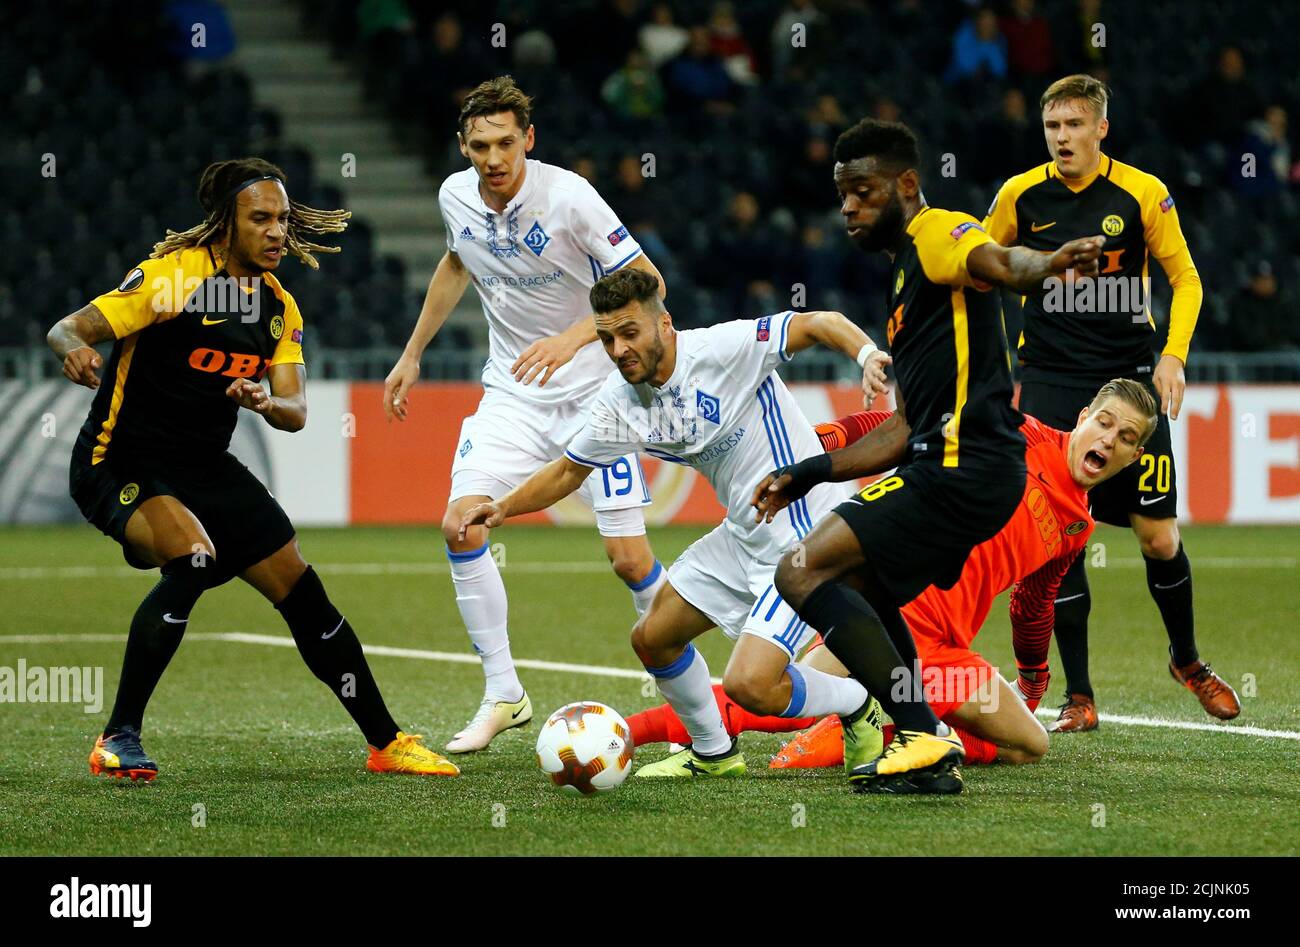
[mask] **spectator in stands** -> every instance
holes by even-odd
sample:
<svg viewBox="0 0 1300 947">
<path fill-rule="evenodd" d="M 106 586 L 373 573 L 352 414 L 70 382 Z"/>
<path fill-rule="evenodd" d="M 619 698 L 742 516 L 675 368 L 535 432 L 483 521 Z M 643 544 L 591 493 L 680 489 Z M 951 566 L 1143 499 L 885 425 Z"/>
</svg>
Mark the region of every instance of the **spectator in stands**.
<svg viewBox="0 0 1300 947">
<path fill-rule="evenodd" d="M 751 317 L 780 308 L 772 281 L 784 258 L 784 242 L 772 228 L 762 221 L 759 203 L 753 194 L 741 190 L 732 197 L 725 221 L 712 229 L 711 242 L 705 258 L 697 261 L 697 281 L 703 285 L 710 285 L 720 289 L 725 313 L 720 319 Z"/>
<path fill-rule="evenodd" d="M 945 75 L 945 81 L 954 84 L 993 79 L 1003 79 L 1007 74 L 1007 43 L 999 28 L 996 14 L 989 8 L 985 7 L 978 10 L 961 24 L 954 36 L 952 60 Z"/>
<path fill-rule="evenodd" d="M 744 36 L 731 3 L 719 2 L 714 5 L 709 21 L 710 43 L 711 52 L 722 61 L 732 79 L 743 86 L 757 83 L 757 63 L 752 49 Z"/>
<path fill-rule="evenodd" d="M 625 153 L 618 159 L 614 186 L 609 196 L 611 205 L 621 220 L 636 229 L 635 224 L 642 221 L 654 219 L 663 208 L 657 208 L 649 190 L 641 159 L 634 153 Z"/>
<path fill-rule="evenodd" d="M 873 101 L 870 110 L 872 117 L 879 121 L 892 122 L 902 122 L 902 109 L 893 99 L 887 96 L 880 96 Z"/>
<path fill-rule="evenodd" d="M 837 234 L 831 236 L 822 220 L 811 220 L 802 227 L 798 244 L 790 257 L 789 265 L 785 270 L 782 291 L 796 284 L 802 284 L 806 289 L 808 308 L 812 308 L 812 301 L 822 299 L 828 294 L 837 293 L 842 281 L 841 271 L 846 260 Z"/>
<path fill-rule="evenodd" d="M 774 22 L 770 35 L 773 69 L 778 74 L 784 71 L 798 50 L 794 45 L 795 29 L 802 26 L 804 50 L 813 39 L 810 35 L 815 29 L 826 25 L 826 18 L 816 7 L 812 0 L 789 0 Z"/>
<path fill-rule="evenodd" d="M 621 118 L 631 121 L 659 117 L 663 114 L 664 91 L 658 75 L 649 65 L 646 55 L 637 48 L 628 53 L 627 61 L 621 69 L 611 75 L 602 86 L 601 97 L 614 113 Z"/>
<path fill-rule="evenodd" d="M 1269 260 L 1259 260 L 1253 265 L 1247 282 L 1234 299 L 1231 309 L 1230 334 L 1222 342 L 1225 349 L 1244 352 L 1262 352 L 1295 349 L 1300 343 L 1300 334 L 1290 306 L 1279 293 L 1278 281 Z"/>
<path fill-rule="evenodd" d="M 1063 74 L 1082 73 L 1095 75 L 1106 68 L 1106 38 L 1098 28 L 1106 26 L 1102 10 L 1102 0 L 1076 0 L 1074 7 L 1070 9 L 1058 20 L 1053 32 L 1057 42 L 1058 58 L 1060 62 L 1059 72 Z"/>
<path fill-rule="evenodd" d="M 1011 87 L 1003 93 L 1000 111 L 997 115 L 980 123 L 977 129 L 972 165 L 976 180 L 982 183 L 1000 182 L 1009 176 L 1042 162 L 1044 154 L 1043 131 L 1037 113 L 1031 118 L 1024 95 L 1019 88 Z"/>
<path fill-rule="evenodd" d="M 418 104 L 430 126 L 443 135 L 448 128 L 454 129 L 461 102 L 472 87 L 483 67 L 481 59 L 466 41 L 460 18 L 453 12 L 445 12 L 435 20 L 430 29 L 431 41 L 425 45 L 415 66 L 408 71 L 406 81 L 419 92 L 417 96 L 403 98 Z"/>
<path fill-rule="evenodd" d="M 1024 83 L 1040 83 L 1055 71 L 1055 61 L 1051 28 L 1047 19 L 1036 10 L 1035 0 L 1013 0 L 1010 15 L 1003 17 L 1000 22 L 1001 31 L 1006 39 L 1009 71 L 1014 78 Z"/>
<path fill-rule="evenodd" d="M 738 89 L 721 61 L 712 51 L 710 30 L 705 25 L 691 28 L 687 50 L 666 65 L 665 72 L 667 87 L 679 106 L 685 111 L 724 114 L 734 109 L 733 100 Z"/>
<path fill-rule="evenodd" d="M 785 171 L 780 192 L 785 204 L 800 218 L 806 213 L 824 211 L 828 203 L 834 200 L 833 179 L 834 162 L 831 144 L 839 132 L 828 127 L 821 131 L 814 131 L 805 141 L 802 149 L 792 158 Z"/>
<path fill-rule="evenodd" d="M 1288 114 L 1281 105 L 1275 104 L 1265 108 L 1263 117 L 1248 123 L 1242 151 L 1242 156 L 1250 156 L 1254 158 L 1253 175 L 1243 173 L 1231 174 L 1230 179 L 1238 192 L 1249 197 L 1260 198 L 1270 197 L 1285 189 L 1292 179 L 1291 150 L 1288 135 Z"/>
<path fill-rule="evenodd" d="M 177 59 L 190 62 L 215 63 L 224 59 L 232 53 L 236 44 L 234 31 L 224 8 L 212 0 L 171 0 L 166 6 L 166 15 L 174 31 L 169 49 Z M 195 28 L 202 25 L 202 32 Z"/>
<path fill-rule="evenodd" d="M 681 53 L 689 43 L 689 34 L 686 29 L 675 23 L 671 4 L 661 2 L 655 4 L 651 11 L 650 21 L 640 28 L 638 35 L 640 48 L 645 53 L 652 68 L 657 69 Z"/>
<path fill-rule="evenodd" d="M 1240 140 L 1243 124 L 1261 113 L 1262 101 L 1252 81 L 1247 75 L 1245 59 L 1239 47 L 1229 45 L 1220 49 L 1215 71 L 1190 87 L 1185 95 L 1177 127 L 1186 143 L 1194 145 L 1214 143 L 1227 147 L 1236 145 Z"/>
</svg>

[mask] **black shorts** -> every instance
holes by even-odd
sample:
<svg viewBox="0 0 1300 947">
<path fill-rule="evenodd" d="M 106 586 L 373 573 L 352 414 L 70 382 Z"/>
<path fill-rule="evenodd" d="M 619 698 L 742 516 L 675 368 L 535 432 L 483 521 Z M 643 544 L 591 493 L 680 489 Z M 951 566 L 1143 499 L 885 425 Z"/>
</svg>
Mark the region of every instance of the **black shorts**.
<svg viewBox="0 0 1300 947">
<path fill-rule="evenodd" d="M 70 493 L 86 520 L 122 545 L 125 560 L 134 568 L 147 569 L 154 567 L 135 556 L 125 541 L 126 521 L 145 500 L 160 495 L 174 496 L 198 518 L 215 547 L 218 570 L 224 578 L 233 577 L 282 548 L 295 536 L 293 524 L 265 486 L 234 456 L 226 452 L 200 462 L 175 463 L 156 459 L 110 457 L 93 466 L 74 454 L 70 470 Z"/>
<path fill-rule="evenodd" d="M 932 584 L 946 590 L 958 581 L 971 549 L 995 535 L 1009 521 L 1022 499 L 1026 480 L 1024 455 L 1008 458 L 1004 465 L 977 470 L 945 468 L 933 463 L 913 463 L 863 489 L 859 494 L 834 509 L 854 533 L 871 568 L 901 608 Z"/>
<path fill-rule="evenodd" d="M 1161 520 L 1177 516 L 1177 483 L 1168 417 L 1161 413 L 1155 430 L 1137 461 L 1088 493 L 1093 519 L 1125 528 L 1131 528 L 1130 513 Z M 1069 432 L 1076 425 L 1080 409 L 1088 405 L 1096 394 L 1097 388 L 1068 387 L 1036 382 L 1027 382 L 1022 385 L 1019 404 L 1020 410 L 1053 427 Z M 1148 384 L 1148 388 L 1160 403 L 1154 387 Z"/>
</svg>

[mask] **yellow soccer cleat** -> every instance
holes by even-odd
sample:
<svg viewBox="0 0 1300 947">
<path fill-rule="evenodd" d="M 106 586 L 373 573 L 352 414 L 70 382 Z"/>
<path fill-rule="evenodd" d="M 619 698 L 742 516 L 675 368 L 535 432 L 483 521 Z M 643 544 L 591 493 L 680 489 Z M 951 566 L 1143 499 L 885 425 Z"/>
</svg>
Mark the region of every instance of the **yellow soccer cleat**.
<svg viewBox="0 0 1300 947">
<path fill-rule="evenodd" d="M 444 757 L 421 744 L 422 736 L 407 734 L 398 730 L 397 737 L 381 750 L 371 746 L 366 765 L 370 772 L 444 776 L 457 776 L 461 773 L 457 766 Z"/>
<path fill-rule="evenodd" d="M 898 729 L 880 757 L 852 770 L 849 777 L 850 782 L 859 792 L 897 794 L 960 794 L 963 785 L 959 767 L 965 755 L 960 739 L 952 729 L 945 727 L 944 735 Z"/>
<path fill-rule="evenodd" d="M 882 726 L 882 709 L 875 697 L 870 697 L 857 712 L 842 718 L 843 750 L 843 761 L 846 773 L 850 774 L 858 767 L 866 764 L 879 757 L 884 749 Z"/>
<path fill-rule="evenodd" d="M 519 701 L 511 702 L 485 698 L 474 716 L 462 731 L 458 732 L 446 746 L 448 752 L 455 754 L 479 751 L 487 747 L 493 738 L 505 730 L 525 725 L 532 719 L 533 711 L 529 697 L 525 692 Z"/>
<path fill-rule="evenodd" d="M 644 778 L 688 778 L 701 777 L 724 778 L 743 776 L 746 771 L 746 764 L 735 739 L 727 753 L 717 757 L 700 757 L 689 747 L 662 760 L 640 767 L 634 775 Z"/>
</svg>

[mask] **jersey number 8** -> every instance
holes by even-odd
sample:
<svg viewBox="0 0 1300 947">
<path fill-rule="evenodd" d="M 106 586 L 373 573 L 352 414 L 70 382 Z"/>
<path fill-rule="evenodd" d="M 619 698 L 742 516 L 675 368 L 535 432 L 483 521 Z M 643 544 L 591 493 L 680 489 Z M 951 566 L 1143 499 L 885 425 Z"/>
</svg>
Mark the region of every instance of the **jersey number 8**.
<svg viewBox="0 0 1300 947">
<path fill-rule="evenodd" d="M 860 492 L 862 499 L 869 502 L 876 500 L 888 493 L 893 491 L 904 485 L 903 479 L 898 476 L 892 476 L 870 485 Z"/>
</svg>

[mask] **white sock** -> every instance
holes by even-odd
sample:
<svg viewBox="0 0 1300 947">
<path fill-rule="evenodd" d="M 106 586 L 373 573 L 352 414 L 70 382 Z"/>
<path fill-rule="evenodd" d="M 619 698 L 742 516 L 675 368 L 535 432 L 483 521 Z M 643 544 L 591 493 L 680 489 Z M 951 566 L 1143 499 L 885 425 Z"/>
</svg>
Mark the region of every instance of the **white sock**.
<svg viewBox="0 0 1300 947">
<path fill-rule="evenodd" d="M 846 715 L 858 710 L 867 701 L 868 691 L 854 678 L 840 677 L 803 665 L 789 664 L 786 669 L 792 683 L 791 703 L 781 715 L 787 718 L 821 716 L 832 713 Z"/>
<path fill-rule="evenodd" d="M 672 707 L 691 737 L 693 748 L 699 754 L 709 756 L 723 753 L 730 749 L 732 741 L 726 730 L 713 690 L 706 661 L 692 644 L 688 644 L 683 655 L 670 665 L 660 668 L 646 668 L 656 680 L 659 691 Z"/>
<path fill-rule="evenodd" d="M 501 700 L 518 701 L 524 692 L 511 658 L 507 627 L 507 600 L 503 582 L 494 558 L 487 553 L 488 543 L 479 549 L 463 553 L 448 552 L 458 608 L 474 649 L 481 659 L 486 680 L 485 696 Z"/>
<path fill-rule="evenodd" d="M 650 572 L 639 582 L 628 586 L 631 592 L 638 618 L 643 616 L 648 610 L 657 592 L 667 580 L 667 573 L 657 559 Z"/>
</svg>

